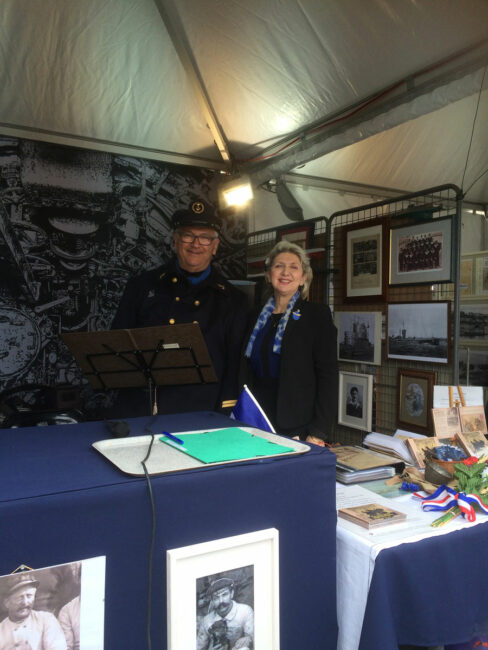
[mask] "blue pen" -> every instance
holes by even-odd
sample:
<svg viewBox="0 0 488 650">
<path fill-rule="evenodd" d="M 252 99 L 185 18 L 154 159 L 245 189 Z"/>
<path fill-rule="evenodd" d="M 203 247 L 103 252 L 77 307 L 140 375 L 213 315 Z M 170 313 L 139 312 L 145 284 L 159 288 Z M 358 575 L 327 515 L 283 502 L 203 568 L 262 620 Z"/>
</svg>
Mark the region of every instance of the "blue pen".
<svg viewBox="0 0 488 650">
<path fill-rule="evenodd" d="M 167 437 L 172 441 L 179 444 L 183 445 L 184 443 L 185 442 L 181 439 L 177 437 L 166 431 L 162 431 L 162 434 Z"/>
</svg>

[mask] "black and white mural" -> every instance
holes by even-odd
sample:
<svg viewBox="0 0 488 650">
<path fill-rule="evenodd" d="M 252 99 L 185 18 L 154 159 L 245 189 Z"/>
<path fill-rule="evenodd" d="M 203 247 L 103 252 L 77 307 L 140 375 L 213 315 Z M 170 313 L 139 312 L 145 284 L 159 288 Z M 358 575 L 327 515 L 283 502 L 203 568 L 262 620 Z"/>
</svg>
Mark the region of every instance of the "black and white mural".
<svg viewBox="0 0 488 650">
<path fill-rule="evenodd" d="M 171 235 L 170 218 L 173 212 L 198 196 L 214 204 L 216 171 L 0 136 L 0 392 L 21 385 L 46 385 L 67 384 L 83 386 L 85 406 L 88 410 L 97 408 L 96 401 L 106 399 L 93 394 L 84 384 L 73 358 L 58 336 L 63 332 L 108 330 L 127 279 L 145 269 L 158 266 L 171 255 Z M 217 263 L 225 276 L 232 279 L 245 278 L 244 244 L 246 233 L 246 217 L 231 217 L 224 224 Z"/>
</svg>

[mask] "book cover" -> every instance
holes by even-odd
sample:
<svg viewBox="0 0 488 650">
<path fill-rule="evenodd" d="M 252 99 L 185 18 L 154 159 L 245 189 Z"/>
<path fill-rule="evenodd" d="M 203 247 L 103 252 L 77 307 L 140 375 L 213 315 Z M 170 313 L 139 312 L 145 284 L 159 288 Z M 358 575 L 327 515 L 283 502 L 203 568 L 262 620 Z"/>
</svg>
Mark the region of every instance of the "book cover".
<svg viewBox="0 0 488 650">
<path fill-rule="evenodd" d="M 456 435 L 456 439 L 459 445 L 468 456 L 475 456 L 479 458 L 483 458 L 488 456 L 488 442 L 484 433 L 477 431 L 471 432 L 459 433 Z"/>
<path fill-rule="evenodd" d="M 441 444 L 439 438 L 435 437 L 430 437 L 426 438 L 408 438 L 405 442 L 414 460 L 416 466 L 422 469 L 425 469 L 426 452 L 433 449 Z"/>
<path fill-rule="evenodd" d="M 404 521 L 407 517 L 405 513 L 393 509 L 386 506 L 374 503 L 347 508 L 342 508 L 338 510 L 338 516 L 369 529 Z"/>
<path fill-rule="evenodd" d="M 480 405 L 481 406 L 471 406 L 459 407 L 459 412 L 461 424 L 461 433 L 469 432 L 473 432 L 477 431 L 487 433 L 487 425 L 484 411 L 484 407 Z"/>
<path fill-rule="evenodd" d="M 331 451 L 335 453 L 337 458 L 337 464 L 347 469 L 356 470 L 361 470 L 390 465 L 401 462 L 391 457 L 365 448 L 345 445 L 343 446 L 331 447 Z"/>
<path fill-rule="evenodd" d="M 433 408 L 432 413 L 435 435 L 439 437 L 441 436 L 445 437 L 454 436 L 461 431 L 461 426 L 458 409 L 455 407 L 450 408 Z"/>
</svg>

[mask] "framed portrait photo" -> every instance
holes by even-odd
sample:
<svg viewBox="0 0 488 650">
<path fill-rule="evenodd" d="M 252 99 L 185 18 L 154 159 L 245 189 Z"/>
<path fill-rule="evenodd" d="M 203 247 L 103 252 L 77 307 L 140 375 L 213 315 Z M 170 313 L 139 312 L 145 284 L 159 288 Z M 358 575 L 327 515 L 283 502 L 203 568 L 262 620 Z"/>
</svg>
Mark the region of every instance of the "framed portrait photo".
<svg viewBox="0 0 488 650">
<path fill-rule="evenodd" d="M 432 434 L 433 430 L 432 417 L 433 395 L 433 388 L 435 381 L 435 372 L 412 369 L 398 369 L 397 392 L 397 413 L 398 427 L 407 430 L 425 434 L 426 435 Z"/>
<path fill-rule="evenodd" d="M 343 298 L 344 302 L 365 301 L 371 302 L 384 300 L 386 285 L 386 219 L 372 219 L 371 220 L 344 226 L 344 248 L 345 254 L 344 267 L 346 271 L 345 289 Z"/>
<path fill-rule="evenodd" d="M 365 312 L 335 311 L 334 318 L 338 333 L 338 359 L 342 361 L 367 363 L 377 365 L 381 365 L 382 312 Z"/>
<path fill-rule="evenodd" d="M 477 344 L 485 344 L 488 339 L 488 301 L 480 302 L 469 302 L 462 300 L 460 304 L 460 324 L 459 337 L 461 341 L 468 345 Z"/>
<path fill-rule="evenodd" d="M 187 650 L 191 648 L 266 648 L 270 650 L 279 650 L 279 579 L 278 530 L 273 528 L 169 550 L 167 552 L 167 600 L 168 646 L 172 650 Z"/>
<path fill-rule="evenodd" d="M 300 246 L 305 250 L 311 247 L 311 238 L 313 225 L 308 224 L 308 225 L 289 228 L 281 228 L 277 230 L 277 241 L 285 240 L 296 244 Z"/>
<path fill-rule="evenodd" d="M 447 364 L 450 357 L 450 303 L 446 301 L 438 302 L 404 303 L 389 303 L 387 311 L 387 358 L 429 362 Z"/>
<path fill-rule="evenodd" d="M 339 424 L 366 431 L 371 431 L 372 427 L 373 375 L 344 372 L 342 370 L 339 374 L 339 391 L 338 420 Z"/>
<path fill-rule="evenodd" d="M 449 282 L 453 282 L 453 266 L 452 243 L 453 217 L 448 217 L 436 219 L 399 227 L 390 226 L 390 248 L 389 285 L 404 285 Z"/>
</svg>

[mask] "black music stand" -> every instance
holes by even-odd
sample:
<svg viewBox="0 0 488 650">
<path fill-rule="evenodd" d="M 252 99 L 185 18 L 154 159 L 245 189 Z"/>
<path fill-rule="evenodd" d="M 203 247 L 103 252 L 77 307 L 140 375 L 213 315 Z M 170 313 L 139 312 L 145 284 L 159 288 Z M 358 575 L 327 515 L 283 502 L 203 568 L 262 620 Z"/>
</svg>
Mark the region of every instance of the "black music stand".
<svg viewBox="0 0 488 650">
<path fill-rule="evenodd" d="M 93 332 L 85 332 L 62 334 L 61 337 L 72 353 L 84 375 L 94 389 L 149 388 L 151 392 L 158 386 L 174 386 L 187 384 L 216 383 L 217 379 L 199 324 L 186 324 Z"/>
</svg>

